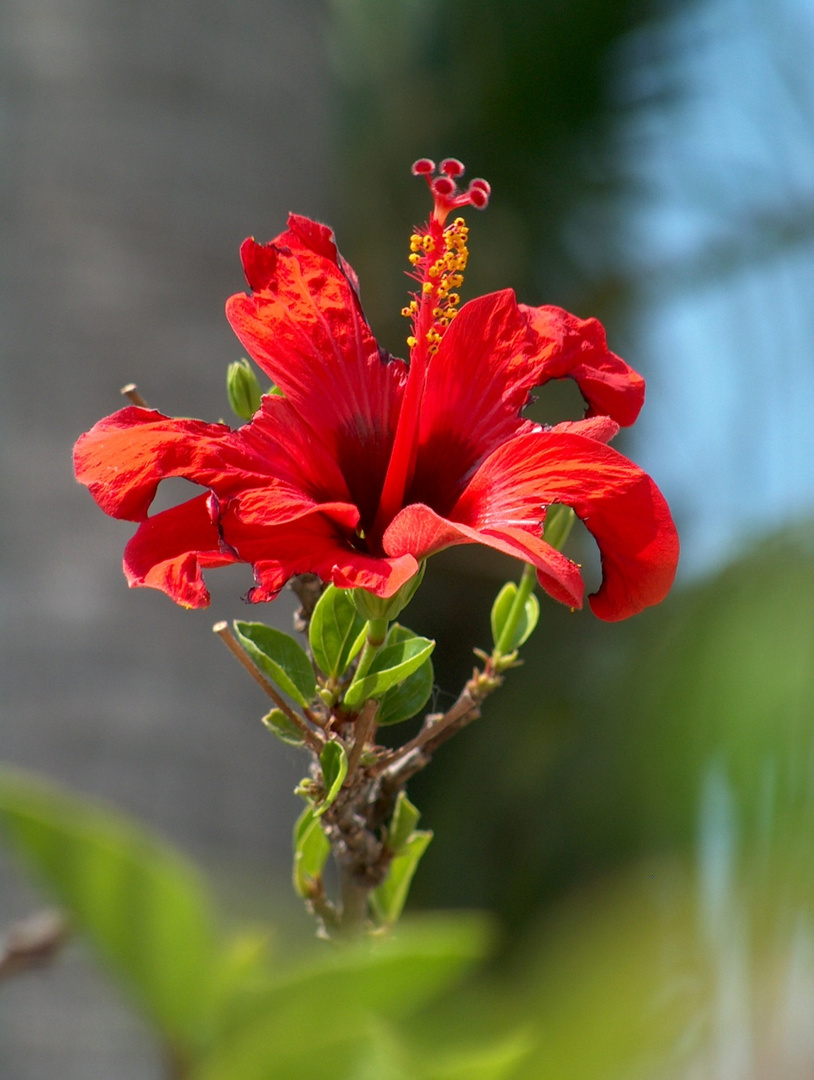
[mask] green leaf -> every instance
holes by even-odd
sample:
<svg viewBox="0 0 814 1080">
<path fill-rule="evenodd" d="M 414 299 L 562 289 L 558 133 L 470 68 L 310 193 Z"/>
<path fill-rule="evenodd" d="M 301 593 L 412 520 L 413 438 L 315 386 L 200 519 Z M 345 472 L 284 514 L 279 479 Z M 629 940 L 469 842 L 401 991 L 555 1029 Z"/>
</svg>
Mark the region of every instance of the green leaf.
<svg viewBox="0 0 814 1080">
<path fill-rule="evenodd" d="M 371 1014 L 379 1024 L 410 1014 L 460 979 L 463 970 L 484 955 L 490 940 L 489 926 L 479 916 L 434 916 L 405 920 L 397 934 L 385 939 L 361 939 L 340 949 L 321 948 L 308 961 L 276 972 L 267 986 L 242 1004 L 241 1010 L 231 1013 L 232 1022 L 204 1061 L 192 1072 L 192 1080 L 292 1080 L 336 1080 L 356 1075 L 354 1066 L 369 1044 Z"/>
<path fill-rule="evenodd" d="M 361 679 L 352 683 L 345 695 L 344 702 L 347 707 L 353 709 L 359 708 L 365 701 L 373 698 L 381 700 L 386 691 L 403 682 L 429 658 L 435 646 L 434 641 L 413 634 L 397 624 L 393 624 L 386 643 L 376 655 L 367 674 Z"/>
<path fill-rule="evenodd" d="M 287 694 L 302 706 L 306 706 L 315 698 L 316 684 L 312 663 L 306 653 L 290 635 L 258 622 L 235 621 L 234 627 L 240 643 L 259 668 L 266 674 Z"/>
<path fill-rule="evenodd" d="M 393 724 L 412 718 L 425 707 L 431 695 L 434 682 L 434 670 L 431 658 L 427 657 L 418 669 L 405 679 L 401 685 L 392 688 L 386 692 L 381 700 L 377 721 L 380 726 Z M 413 633 L 399 624 L 393 624 L 388 639 L 388 645 L 414 637 Z"/>
<path fill-rule="evenodd" d="M 17 769 L 0 768 L 0 824 L 8 842 L 23 856 L 60 905 L 64 906 L 104 959 L 130 987 L 139 1004 L 164 1035 L 179 1046 L 191 1047 L 204 1032 L 215 990 L 214 981 L 218 952 L 207 889 L 194 867 L 176 851 L 111 808 L 75 796 Z"/>
<path fill-rule="evenodd" d="M 294 847 L 293 886 L 299 897 L 307 899 L 314 894 L 315 887 L 321 876 L 330 851 L 330 844 L 323 831 L 314 807 L 309 805 L 305 809 L 295 824 L 293 837 Z"/>
<path fill-rule="evenodd" d="M 320 759 L 326 790 L 325 798 L 315 813 L 320 817 L 336 798 L 347 775 L 348 767 L 348 759 L 344 746 L 335 739 L 327 742 L 320 755 Z"/>
<path fill-rule="evenodd" d="M 315 661 L 322 672 L 331 679 L 337 679 L 346 671 L 354 656 L 356 647 L 361 648 L 364 641 L 362 634 L 365 627 L 365 621 L 358 612 L 349 590 L 339 589 L 330 584 L 322 594 L 315 607 L 310 621 L 309 638 Z"/>
<path fill-rule="evenodd" d="M 399 793 L 394 811 L 388 828 L 387 847 L 393 854 L 398 854 L 413 832 L 421 816 L 420 812 L 402 790 Z"/>
<path fill-rule="evenodd" d="M 371 895 L 371 901 L 374 911 L 381 922 L 390 925 L 397 921 L 405 905 L 411 882 L 420 860 L 434 835 L 431 831 L 416 831 L 403 846 L 400 852 L 393 860 L 387 878 Z"/>
<path fill-rule="evenodd" d="M 300 729 L 282 710 L 275 708 L 262 718 L 262 722 L 275 736 L 288 745 L 297 746 L 304 746 L 304 738 Z"/>
<path fill-rule="evenodd" d="M 491 622 L 493 641 L 496 647 L 503 630 L 510 616 L 518 588 L 515 582 L 507 582 L 499 592 L 494 602 L 491 612 Z M 506 648 L 505 653 L 512 652 L 525 642 L 536 627 L 539 617 L 539 602 L 532 592 L 527 598 L 510 645 Z"/>
</svg>

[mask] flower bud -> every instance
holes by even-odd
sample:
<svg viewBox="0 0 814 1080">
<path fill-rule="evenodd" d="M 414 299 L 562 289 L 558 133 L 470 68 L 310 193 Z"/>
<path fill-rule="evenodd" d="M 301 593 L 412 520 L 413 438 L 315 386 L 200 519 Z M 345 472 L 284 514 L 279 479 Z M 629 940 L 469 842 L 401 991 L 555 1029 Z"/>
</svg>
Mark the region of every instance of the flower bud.
<svg viewBox="0 0 814 1080">
<path fill-rule="evenodd" d="M 374 621 L 383 620 L 390 622 L 396 619 L 400 613 L 408 604 L 415 594 L 423 579 L 426 563 L 421 561 L 417 573 L 410 579 L 392 596 L 388 598 L 379 597 L 364 589 L 353 589 L 351 593 L 358 612 L 366 621 Z"/>
<path fill-rule="evenodd" d="M 260 407 L 261 401 L 261 392 L 258 380 L 247 359 L 243 358 L 229 365 L 227 373 L 227 391 L 230 405 L 235 414 L 243 420 L 250 421 Z"/>
</svg>

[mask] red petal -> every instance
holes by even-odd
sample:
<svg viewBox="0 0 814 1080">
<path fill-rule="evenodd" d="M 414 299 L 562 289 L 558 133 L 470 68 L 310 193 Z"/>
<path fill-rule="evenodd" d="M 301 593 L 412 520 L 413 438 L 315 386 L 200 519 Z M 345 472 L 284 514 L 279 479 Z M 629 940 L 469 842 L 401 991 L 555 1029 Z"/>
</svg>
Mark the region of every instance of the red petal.
<svg viewBox="0 0 814 1080">
<path fill-rule="evenodd" d="M 291 216 L 290 229 L 264 248 L 248 240 L 241 249 L 247 275 L 255 290 L 254 295 L 235 294 L 227 303 L 227 318 L 248 352 L 278 385 L 297 412 L 338 461 L 364 511 L 376 501 L 387 463 L 407 369 L 402 361 L 389 358 L 379 348 L 362 313 L 354 287 L 355 277 L 338 255 L 330 230 L 309 220 Z"/>
<path fill-rule="evenodd" d="M 589 406 L 588 415 L 606 414 L 624 427 L 634 423 L 644 402 L 645 385 L 642 377 L 607 347 L 605 330 L 596 318 L 582 320 L 558 307 L 551 306 L 531 307 L 519 305 L 529 324 L 535 356 L 535 385 L 540 385 L 549 380 L 567 377 L 574 378 Z"/>
<path fill-rule="evenodd" d="M 209 594 L 203 581 L 202 568 L 220 566 L 235 562 L 235 557 L 221 550 L 219 535 L 208 506 L 209 496 L 205 494 L 154 516 L 144 521 L 126 547 L 124 555 L 124 570 L 130 587 L 145 586 L 161 590 L 178 603 L 191 608 L 206 607 L 209 603 Z"/>
<path fill-rule="evenodd" d="M 606 444 L 614 438 L 620 429 L 620 425 L 606 416 L 599 415 L 575 421 L 564 421 L 553 426 L 550 430 L 556 433 L 567 432 L 585 436 Z"/>
<path fill-rule="evenodd" d="M 161 478 L 174 476 L 184 477 L 225 495 L 241 488 L 265 482 L 268 474 L 268 464 L 244 446 L 239 436 L 225 425 L 193 420 L 167 418 L 156 411 L 135 407 L 128 407 L 99 422 L 77 441 L 74 451 L 74 465 L 77 479 L 88 487 L 95 500 L 105 512 L 117 518 L 136 521 L 144 520 Z"/>
<path fill-rule="evenodd" d="M 438 351 L 429 364 L 421 407 L 417 461 L 406 501 L 428 503 L 445 514 L 462 491 L 469 473 L 499 444 L 516 434 L 522 422 L 519 413 L 528 400 L 531 383 L 522 377 L 528 333 L 527 322 L 519 310 L 512 290 L 505 290 L 466 303 L 447 330 Z"/>
<path fill-rule="evenodd" d="M 418 569 L 417 561 L 409 554 L 400 559 L 374 557 L 354 549 L 349 542 L 360 516 L 356 507 L 342 503 L 310 505 L 304 500 L 299 504 L 300 515 L 294 520 L 290 519 L 293 505 L 284 510 L 267 490 L 246 492 L 230 503 L 220 522 L 224 540 L 237 552 L 241 559 L 253 565 L 257 582 L 248 599 L 255 602 L 273 599 L 288 579 L 298 573 L 312 572 L 342 587 L 363 587 L 385 598 L 396 592 Z"/>
<path fill-rule="evenodd" d="M 603 580 L 600 590 L 589 599 L 593 610 L 600 618 L 611 621 L 625 618 L 663 600 L 672 585 L 677 564 L 679 545 L 677 533 L 665 500 L 649 476 L 622 455 L 592 439 L 569 433 L 552 431 L 520 436 L 498 448 L 480 467 L 449 517 L 477 529 L 503 532 L 506 526 L 535 531 L 542 517 L 542 506 L 555 502 L 571 506 L 597 540 L 602 560 Z"/>
<path fill-rule="evenodd" d="M 581 320 L 556 307 L 532 308 L 518 304 L 511 289 L 478 298 L 465 305 L 451 324 L 429 366 L 421 409 L 418 458 L 406 501 L 425 502 L 446 514 L 462 491 L 473 469 L 504 441 L 530 428 L 519 416 L 534 387 L 567 375 L 575 379 L 588 403 L 588 417 L 595 417 L 594 425 L 584 433 L 606 442 L 621 424 L 633 423 L 644 399 L 644 383 L 641 377 L 606 347 L 604 330 L 596 319 Z"/>
<path fill-rule="evenodd" d="M 584 586 L 578 567 L 563 555 L 540 538 L 538 528 L 536 534 L 504 524 L 500 529 L 483 529 L 441 517 L 426 505 L 414 504 L 404 509 L 396 516 L 384 535 L 385 548 L 392 556 L 410 552 L 419 560 L 448 547 L 461 544 L 479 543 L 535 565 L 541 586 L 556 599 L 572 607 L 582 608 Z"/>
</svg>

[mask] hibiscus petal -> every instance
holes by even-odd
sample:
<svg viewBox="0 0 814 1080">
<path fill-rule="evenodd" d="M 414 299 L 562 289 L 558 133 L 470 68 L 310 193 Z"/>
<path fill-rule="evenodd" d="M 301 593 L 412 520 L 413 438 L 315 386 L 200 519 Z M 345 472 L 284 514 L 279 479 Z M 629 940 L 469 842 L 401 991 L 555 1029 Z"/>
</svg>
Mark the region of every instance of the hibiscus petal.
<svg viewBox="0 0 814 1080">
<path fill-rule="evenodd" d="M 178 603 L 191 609 L 209 605 L 209 594 L 204 583 L 202 569 L 230 564 L 236 561 L 235 556 L 222 550 L 218 530 L 213 521 L 209 496 L 205 494 L 187 502 L 157 514 L 144 521 L 125 548 L 123 568 L 130 587 L 145 586 L 161 590 Z"/>
<path fill-rule="evenodd" d="M 558 308 L 531 308 L 517 303 L 513 290 L 508 289 L 467 302 L 451 324 L 429 366 L 421 409 L 417 460 L 407 501 L 426 502 L 446 514 L 458 497 L 474 469 L 500 444 L 532 426 L 519 417 L 532 389 L 554 378 L 574 377 L 588 403 L 588 415 L 595 425 L 584 433 L 606 442 L 621 424 L 632 424 L 641 406 L 644 392 L 644 380 L 606 347 L 603 327 L 595 319 L 581 320 Z"/>
<path fill-rule="evenodd" d="M 272 600 L 289 578 L 297 574 L 311 572 L 341 587 L 363 587 L 382 597 L 390 597 L 418 571 L 418 561 L 409 553 L 398 559 L 371 556 L 354 548 L 349 541 L 360 518 L 356 506 L 339 503 L 317 505 L 301 502 L 299 516 L 291 520 L 291 508 L 281 509 L 266 489 L 246 493 L 231 502 L 219 521 L 224 540 L 245 561 L 253 564 L 257 585 L 247 596 L 251 602 Z"/>
<path fill-rule="evenodd" d="M 444 518 L 425 505 L 413 504 L 400 512 L 385 532 L 383 542 L 386 550 L 393 556 L 409 551 L 418 559 L 422 559 L 445 548 L 459 544 L 479 543 L 534 565 L 541 585 L 554 598 L 575 608 L 583 607 L 584 585 L 578 566 L 540 538 L 538 527 L 536 535 L 526 530 L 505 526 L 498 530 L 481 529 Z"/>
<path fill-rule="evenodd" d="M 225 495 L 241 488 L 265 482 L 269 465 L 240 441 L 239 433 L 222 424 L 211 424 L 195 420 L 169 418 L 156 411 L 131 406 L 103 419 L 77 441 L 74 451 L 74 464 L 77 480 L 87 486 L 99 506 L 112 517 L 136 521 L 144 520 L 161 479 L 174 476 L 186 478 Z"/>
<path fill-rule="evenodd" d="M 624 427 L 634 423 L 644 402 L 645 386 L 643 378 L 607 347 L 605 330 L 595 317 L 583 320 L 556 306 L 531 307 L 519 305 L 529 324 L 534 353 L 534 385 L 540 385 L 549 380 L 570 377 L 576 382 L 589 407 L 587 416 L 608 415 Z"/>
<path fill-rule="evenodd" d="M 289 230 L 264 247 L 247 239 L 241 252 L 253 295 L 237 294 L 227 301 L 227 318 L 247 351 L 280 388 L 295 409 L 338 462 L 353 491 L 354 500 L 367 516 L 374 511 L 390 452 L 407 368 L 403 362 L 389 357 L 378 346 L 363 315 L 355 289 L 355 276 L 338 255 L 330 230 L 307 219 L 290 216 Z"/>
<path fill-rule="evenodd" d="M 594 614 L 609 621 L 625 618 L 663 600 L 675 577 L 679 548 L 678 536 L 666 502 L 651 478 L 621 454 L 595 440 L 571 433 L 550 431 L 520 436 L 501 446 L 482 464 L 449 517 L 478 530 L 504 532 L 507 527 L 534 531 L 542 517 L 542 507 L 553 502 L 571 506 L 596 539 L 602 560 L 603 580 L 600 589 L 589 598 Z"/>
</svg>

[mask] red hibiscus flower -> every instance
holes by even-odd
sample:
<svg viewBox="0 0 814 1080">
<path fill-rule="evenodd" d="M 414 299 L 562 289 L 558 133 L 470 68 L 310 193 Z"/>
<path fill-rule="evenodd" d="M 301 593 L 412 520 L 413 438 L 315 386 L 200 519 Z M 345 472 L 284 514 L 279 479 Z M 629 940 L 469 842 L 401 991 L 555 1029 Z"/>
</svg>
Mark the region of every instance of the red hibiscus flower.
<svg viewBox="0 0 814 1080">
<path fill-rule="evenodd" d="M 240 252 L 251 295 L 237 294 L 227 302 L 227 317 L 245 349 L 281 391 L 266 397 L 250 422 L 239 428 L 165 416 L 148 408 L 128 407 L 99 422 L 76 442 L 75 473 L 106 514 L 141 523 L 125 550 L 124 568 L 129 584 L 159 588 L 183 606 L 202 607 L 209 601 L 202 570 L 238 561 L 252 564 L 256 579 L 249 601 L 272 600 L 290 576 L 311 571 L 341 587 L 360 587 L 388 598 L 417 573 L 420 561 L 450 545 L 478 542 L 535 565 L 543 589 L 571 607 L 582 607 L 584 587 L 579 568 L 541 537 L 548 504 L 571 506 L 597 540 L 602 560 L 603 582 L 589 602 L 600 619 L 619 620 L 663 599 L 673 580 L 678 554 L 677 534 L 663 496 L 644 471 L 605 444 L 621 426 L 633 424 L 644 400 L 644 380 L 607 348 L 603 329 L 595 319 L 581 320 L 557 307 L 520 305 L 509 289 L 459 305 L 458 291 L 468 255 L 466 226 L 459 216 L 448 224 L 449 213 L 465 205 L 486 206 L 490 187 L 480 179 L 459 191 L 460 162 L 445 160 L 437 177 L 433 163 L 422 159 L 413 168 L 429 182 L 435 206 L 428 223 L 412 236 L 410 259 L 418 288 L 405 312 L 412 322 L 409 363 L 389 355 L 378 345 L 361 310 L 356 275 L 338 252 L 329 228 L 292 214 L 286 231 L 266 246 L 246 239 Z M 588 406 L 585 419 L 546 428 L 521 417 L 532 388 L 565 376 L 575 380 Z M 159 482 L 174 475 L 189 479 L 205 491 L 173 509 L 147 515 Z"/>
</svg>

